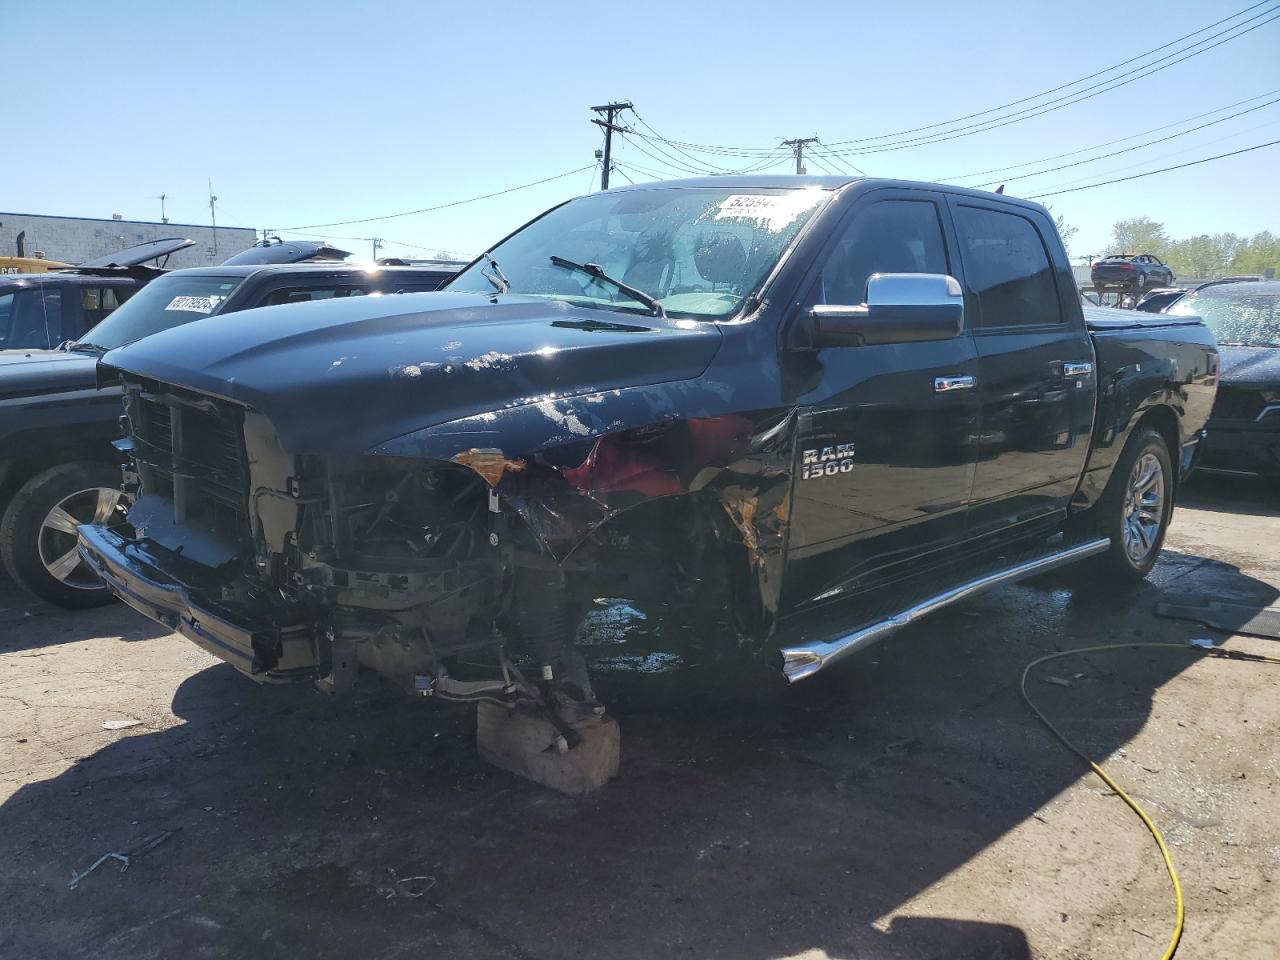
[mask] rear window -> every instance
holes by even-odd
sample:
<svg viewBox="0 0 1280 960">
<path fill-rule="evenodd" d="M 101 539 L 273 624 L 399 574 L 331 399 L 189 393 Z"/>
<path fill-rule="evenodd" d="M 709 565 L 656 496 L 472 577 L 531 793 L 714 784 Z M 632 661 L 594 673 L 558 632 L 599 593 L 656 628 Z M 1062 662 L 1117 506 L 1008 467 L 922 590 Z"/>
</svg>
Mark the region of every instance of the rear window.
<svg viewBox="0 0 1280 960">
<path fill-rule="evenodd" d="M 244 280 L 235 277 L 186 276 L 171 275 L 155 279 L 120 306 L 79 341 L 108 351 L 158 332 L 185 324 L 217 313 L 231 294 Z"/>
<path fill-rule="evenodd" d="M 966 278 L 979 303 L 980 327 L 996 327 L 1058 323 L 1062 319 L 1052 267 L 1042 237 L 1030 220 L 1017 214 L 963 205 L 956 210 Z"/>
</svg>

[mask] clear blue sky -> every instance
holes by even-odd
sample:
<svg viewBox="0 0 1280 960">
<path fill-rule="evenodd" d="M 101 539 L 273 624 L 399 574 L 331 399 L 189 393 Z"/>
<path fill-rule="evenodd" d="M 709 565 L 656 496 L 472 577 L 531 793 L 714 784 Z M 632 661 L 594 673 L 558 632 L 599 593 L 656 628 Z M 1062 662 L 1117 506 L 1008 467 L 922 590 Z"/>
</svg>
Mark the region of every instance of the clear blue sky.
<svg viewBox="0 0 1280 960">
<path fill-rule="evenodd" d="M 212 177 L 221 224 L 277 228 L 366 217 L 457 200 L 590 165 L 601 140 L 588 106 L 626 98 L 667 138 L 701 143 L 770 146 L 783 137 L 817 136 L 831 142 L 892 132 L 983 110 L 1083 76 L 1245 8 L 1251 0 L 1172 0 L 1135 4 L 1036 2 L 857 3 L 650 2 L 645 4 L 335 2 L 234 4 L 62 1 L 55 10 L 9 0 L 0 16 L 9 111 L 0 163 L 0 211 L 157 219 L 161 191 L 173 222 L 208 223 L 206 177 Z M 940 144 L 852 158 L 870 174 L 935 179 L 1018 163 L 1108 141 L 1280 88 L 1280 20 L 1200 56 L 1098 98 L 997 130 Z M 1146 215 L 1165 222 L 1171 234 L 1280 231 L 1279 146 L 1201 166 L 1051 199 L 1052 207 L 1080 229 L 1072 253 L 1095 253 L 1118 218 Z M 387 253 L 420 254 L 393 241 L 472 254 L 551 204 L 599 185 L 590 170 L 538 187 L 430 214 L 312 231 L 367 254 L 370 244 L 336 238 L 385 236 Z M 1280 138 L 1280 103 L 1157 146 L 1034 179 L 1010 181 L 1006 192 L 1027 196 L 1070 181 L 1095 182 Z M 654 169 L 658 164 L 625 142 L 616 159 Z M 748 161 L 705 157 L 724 166 Z"/>
</svg>

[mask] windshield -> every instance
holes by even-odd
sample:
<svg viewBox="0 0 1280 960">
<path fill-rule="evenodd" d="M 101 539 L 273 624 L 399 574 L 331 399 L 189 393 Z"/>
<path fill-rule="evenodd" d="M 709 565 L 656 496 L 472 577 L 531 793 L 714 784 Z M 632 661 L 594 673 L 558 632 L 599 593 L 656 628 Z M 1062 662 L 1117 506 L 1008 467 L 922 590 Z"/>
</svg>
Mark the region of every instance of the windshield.
<svg viewBox="0 0 1280 960">
<path fill-rule="evenodd" d="M 585 196 L 553 210 L 489 251 L 514 294 L 564 300 L 581 306 L 652 313 L 653 309 L 627 292 L 626 286 L 656 299 L 667 313 L 707 319 L 729 316 L 756 289 L 804 224 L 831 194 L 817 189 L 656 188 Z M 495 294 L 495 285 L 484 274 L 495 275 L 490 261 L 480 259 L 445 287 L 451 291 Z M 598 266 L 603 276 L 557 266 L 551 258 Z"/>
<path fill-rule="evenodd" d="M 1237 294 L 1227 296 L 1193 292 L 1184 296 L 1168 309 L 1167 314 L 1180 316 L 1199 315 L 1213 332 L 1220 345 L 1238 344 L 1252 346 L 1280 347 L 1280 293 Z"/>
<path fill-rule="evenodd" d="M 107 351 L 161 331 L 217 313 L 227 298 L 243 281 L 237 277 L 187 276 L 173 274 L 156 279 L 144 287 L 77 342 L 76 347 L 91 347 Z"/>
</svg>

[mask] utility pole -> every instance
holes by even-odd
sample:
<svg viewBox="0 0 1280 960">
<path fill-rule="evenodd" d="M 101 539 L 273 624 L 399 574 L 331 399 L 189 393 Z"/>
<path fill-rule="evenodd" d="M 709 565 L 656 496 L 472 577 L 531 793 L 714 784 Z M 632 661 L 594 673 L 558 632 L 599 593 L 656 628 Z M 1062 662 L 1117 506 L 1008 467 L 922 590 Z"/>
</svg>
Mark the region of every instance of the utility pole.
<svg viewBox="0 0 1280 960">
<path fill-rule="evenodd" d="M 384 245 L 384 241 L 380 238 L 375 237 L 371 239 L 372 247 L 372 260 L 377 261 L 380 248 Z"/>
<path fill-rule="evenodd" d="M 819 143 L 819 138 L 815 136 L 807 138 L 783 140 L 781 145 L 789 148 L 793 151 L 795 158 L 795 171 L 796 175 L 802 175 L 807 172 L 803 164 L 803 152 L 806 145 Z"/>
<path fill-rule="evenodd" d="M 215 205 L 218 198 L 212 193 L 211 178 L 208 179 L 209 205 L 211 213 L 212 235 L 212 255 L 216 260 L 217 254 L 216 211 Z"/>
<path fill-rule="evenodd" d="M 606 191 L 609 187 L 609 178 L 611 170 L 611 139 L 614 132 L 622 133 L 631 132 L 626 128 L 614 123 L 616 115 L 623 110 L 632 108 L 633 104 L 628 102 L 617 102 L 591 107 L 591 111 L 606 115 L 606 120 L 592 119 L 593 123 L 604 129 L 605 133 L 605 142 L 603 155 L 601 181 L 601 189 Z"/>
<path fill-rule="evenodd" d="M 161 208 L 161 222 L 167 224 L 168 222 L 165 212 L 165 202 L 167 198 L 167 194 L 163 193 L 154 198 L 159 199 Z"/>
</svg>

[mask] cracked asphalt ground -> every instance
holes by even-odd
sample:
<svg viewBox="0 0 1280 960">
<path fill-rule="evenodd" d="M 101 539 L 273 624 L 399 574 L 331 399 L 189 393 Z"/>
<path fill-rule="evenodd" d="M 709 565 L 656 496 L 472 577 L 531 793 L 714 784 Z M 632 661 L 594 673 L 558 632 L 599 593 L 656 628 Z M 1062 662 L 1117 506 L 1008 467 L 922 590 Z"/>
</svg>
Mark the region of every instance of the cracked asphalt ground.
<svg viewBox="0 0 1280 960">
<path fill-rule="evenodd" d="M 1080 590 L 1063 574 L 978 597 L 886 641 L 827 676 L 788 691 L 757 677 L 617 673 L 599 678 L 599 692 L 623 726 L 621 777 L 585 800 L 567 799 L 482 764 L 471 745 L 475 719 L 466 708 L 413 701 L 376 685 L 344 701 L 305 688 L 261 688 L 120 605 L 78 614 L 31 605 L 6 583 L 0 591 L 0 957 L 503 957 L 944 958 L 1147 958 L 1161 955 L 1174 916 L 1169 887 L 1152 841 L 1136 818 L 1033 720 L 1017 697 L 1018 674 L 1032 657 L 1075 646 L 1210 636 L 1206 627 L 1152 616 L 1155 601 L 1200 596 L 1268 604 L 1280 593 L 1280 499 L 1266 488 L 1213 481 L 1190 489 L 1151 583 L 1129 591 Z M 1201 658 L 1193 652 L 1145 650 L 1090 655 L 1046 665 L 1031 685 L 1040 704 L 1147 807 L 1165 834 L 1187 891 L 1187 927 L 1179 958 L 1274 959 L 1280 951 L 1280 667 Z M 70 890 L 67 881 L 107 852 L 134 849 L 167 832 L 167 838 L 128 864 L 108 861 Z M 1228 649 L 1276 656 L 1280 642 L 1232 635 Z M 123 730 L 104 730 L 108 720 L 140 720 Z"/>
</svg>

